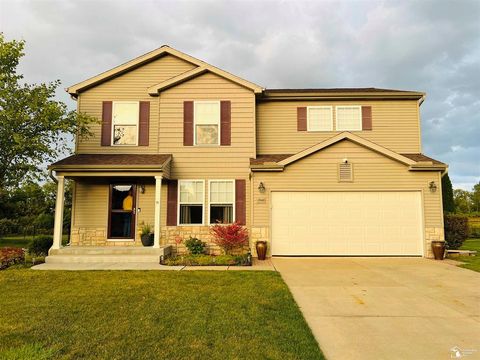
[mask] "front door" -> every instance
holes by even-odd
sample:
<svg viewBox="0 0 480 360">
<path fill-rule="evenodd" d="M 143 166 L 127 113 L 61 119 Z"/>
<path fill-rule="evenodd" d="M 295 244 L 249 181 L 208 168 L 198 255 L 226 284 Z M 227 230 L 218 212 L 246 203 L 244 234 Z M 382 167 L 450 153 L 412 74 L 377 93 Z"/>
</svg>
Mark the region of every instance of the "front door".
<svg viewBox="0 0 480 360">
<path fill-rule="evenodd" d="M 132 184 L 110 184 L 109 219 L 108 239 L 135 239 L 135 212 L 136 206 L 135 202 L 136 196 L 136 185 Z"/>
</svg>

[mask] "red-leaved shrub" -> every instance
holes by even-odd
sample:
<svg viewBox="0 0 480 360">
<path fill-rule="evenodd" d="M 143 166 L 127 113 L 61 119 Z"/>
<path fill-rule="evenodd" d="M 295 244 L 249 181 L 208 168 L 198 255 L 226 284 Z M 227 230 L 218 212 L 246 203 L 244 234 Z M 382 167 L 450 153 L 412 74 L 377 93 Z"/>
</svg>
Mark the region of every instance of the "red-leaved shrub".
<svg viewBox="0 0 480 360">
<path fill-rule="evenodd" d="M 10 266 L 10 265 L 24 261 L 24 253 L 23 249 L 19 248 L 10 248 L 6 247 L 4 248 L 0 248 L 0 269 Z"/>
<path fill-rule="evenodd" d="M 237 222 L 228 225 L 216 224 L 210 228 L 210 232 L 213 238 L 213 242 L 224 250 L 228 254 L 234 250 L 240 249 L 244 246 L 248 244 L 248 230 Z"/>
</svg>

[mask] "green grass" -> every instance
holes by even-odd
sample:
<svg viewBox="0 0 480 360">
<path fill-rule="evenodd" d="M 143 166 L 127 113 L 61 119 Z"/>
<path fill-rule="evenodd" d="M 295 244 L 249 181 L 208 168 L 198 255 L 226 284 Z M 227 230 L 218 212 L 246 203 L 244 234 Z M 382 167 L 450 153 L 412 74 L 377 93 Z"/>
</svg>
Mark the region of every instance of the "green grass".
<svg viewBox="0 0 480 360">
<path fill-rule="evenodd" d="M 31 240 L 32 240 L 32 236 L 27 236 L 24 238 L 25 237 L 21 235 L 19 236 L 9 236 L 1 237 L 0 240 L 0 247 L 17 247 L 26 248 Z"/>
<path fill-rule="evenodd" d="M 209 271 L 180 272 L 174 271 L 107 271 L 85 272 L 41 271 L 21 269 L 0 271 L 0 359 L 234 359 L 324 359 L 311 332 L 280 275 L 274 272 L 242 271 L 235 272 Z"/>
<path fill-rule="evenodd" d="M 28 235 L 24 237 L 23 235 L 17 235 L 13 236 L 8 236 L 0 237 L 0 247 L 17 247 L 26 248 L 33 238 L 33 236 L 32 235 Z M 64 244 L 68 239 L 68 235 L 63 235 L 63 240 Z"/>
<path fill-rule="evenodd" d="M 465 268 L 475 271 L 480 272 L 480 238 L 474 239 L 467 239 L 464 243 L 460 249 L 463 250 L 474 250 L 478 251 L 477 256 L 461 256 L 453 258 L 453 259 L 461 262 L 466 263 L 459 266 Z"/>
</svg>

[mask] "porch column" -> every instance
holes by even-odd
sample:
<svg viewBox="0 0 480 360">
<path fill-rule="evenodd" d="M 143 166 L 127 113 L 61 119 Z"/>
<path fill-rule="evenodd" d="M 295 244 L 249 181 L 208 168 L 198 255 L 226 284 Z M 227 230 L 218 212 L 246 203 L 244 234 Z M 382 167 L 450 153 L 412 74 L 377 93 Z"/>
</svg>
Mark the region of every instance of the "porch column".
<svg viewBox="0 0 480 360">
<path fill-rule="evenodd" d="M 159 248 L 160 246 L 161 229 L 160 224 L 161 198 L 161 194 L 162 176 L 155 176 L 155 200 L 154 217 L 155 215 L 154 222 L 154 243 L 153 247 L 155 248 Z"/>
<path fill-rule="evenodd" d="M 54 229 L 53 242 L 52 249 L 60 249 L 62 242 L 63 219 L 64 207 L 64 176 L 57 176 L 58 183 L 57 184 L 57 191 L 55 213 Z"/>
</svg>

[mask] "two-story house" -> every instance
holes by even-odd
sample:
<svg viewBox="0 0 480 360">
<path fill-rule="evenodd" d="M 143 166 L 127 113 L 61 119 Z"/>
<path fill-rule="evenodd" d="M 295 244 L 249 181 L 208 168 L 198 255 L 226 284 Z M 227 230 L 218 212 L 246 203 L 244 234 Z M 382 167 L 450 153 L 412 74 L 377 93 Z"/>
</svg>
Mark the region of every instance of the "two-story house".
<svg viewBox="0 0 480 360">
<path fill-rule="evenodd" d="M 139 230 L 143 224 L 151 224 L 155 233 L 154 250 L 191 235 L 209 242 L 209 224 L 239 222 L 249 228 L 252 251 L 256 240 L 268 240 L 271 255 L 402 256 L 431 256 L 430 241 L 443 239 L 441 178 L 448 166 L 422 154 L 419 108 L 426 97 L 422 92 L 366 88 L 324 89 L 266 89 L 167 46 L 158 49 L 68 88 L 68 93 L 77 101 L 78 109 L 102 120 L 91 128 L 94 135 L 88 139 L 76 141 L 75 154 L 51 165 L 58 181 L 58 190 L 54 239 L 50 255 L 61 254 L 64 178 L 74 181 L 70 248 L 141 246 Z"/>
</svg>

